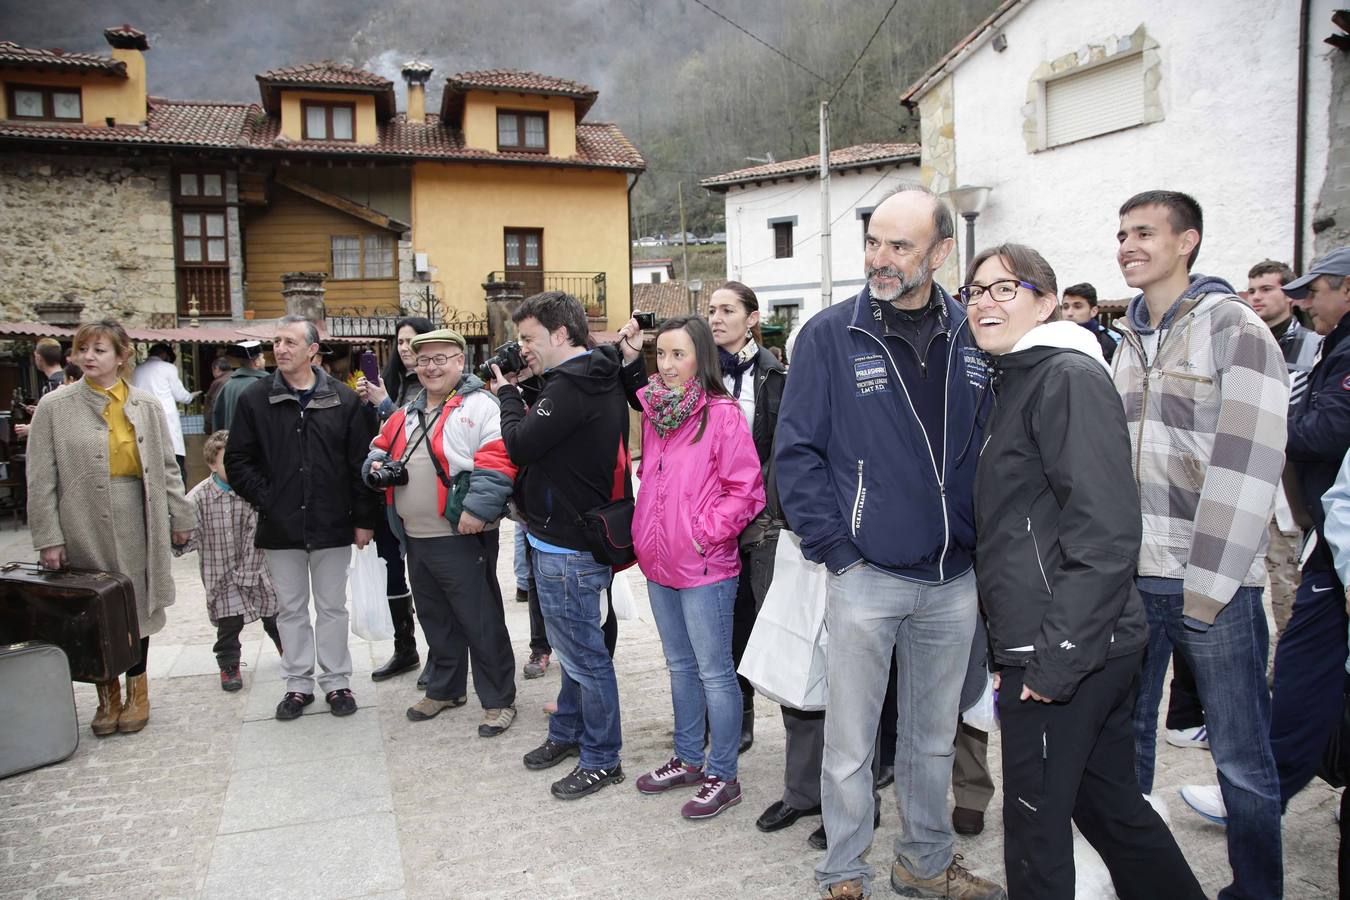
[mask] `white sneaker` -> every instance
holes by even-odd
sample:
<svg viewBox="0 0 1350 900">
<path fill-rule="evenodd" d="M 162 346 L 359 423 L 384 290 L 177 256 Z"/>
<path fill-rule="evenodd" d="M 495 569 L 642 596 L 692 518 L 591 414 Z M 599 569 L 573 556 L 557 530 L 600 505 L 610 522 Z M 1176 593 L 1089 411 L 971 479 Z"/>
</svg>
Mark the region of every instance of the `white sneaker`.
<svg viewBox="0 0 1350 900">
<path fill-rule="evenodd" d="M 1203 818 L 1211 822 L 1226 827 L 1227 817 L 1226 808 L 1220 789 L 1217 785 L 1186 785 L 1179 791 L 1184 802 Z"/>
<path fill-rule="evenodd" d="M 1195 728 L 1181 729 L 1167 729 L 1166 734 L 1166 742 L 1173 746 L 1181 748 L 1192 748 L 1208 750 L 1209 744 L 1206 726 L 1202 725 Z"/>
</svg>

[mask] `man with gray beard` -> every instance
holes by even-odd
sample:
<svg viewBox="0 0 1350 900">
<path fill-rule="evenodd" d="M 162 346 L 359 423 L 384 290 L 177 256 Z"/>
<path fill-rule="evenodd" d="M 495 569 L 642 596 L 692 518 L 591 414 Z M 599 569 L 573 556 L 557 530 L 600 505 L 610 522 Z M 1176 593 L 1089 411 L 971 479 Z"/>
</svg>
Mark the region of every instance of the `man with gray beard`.
<svg viewBox="0 0 1350 900">
<path fill-rule="evenodd" d="M 828 851 L 814 873 L 824 898 L 867 897 L 873 869 L 863 858 L 874 838 L 874 771 L 878 727 L 894 654 L 898 705 L 894 784 L 902 822 L 889 875 L 892 887 L 904 896 L 997 900 L 1005 895 L 999 886 L 966 870 L 956 859 L 947 799 L 961 691 L 978 616 L 974 571 L 973 483 L 983 423 L 991 406 L 990 375 L 984 355 L 973 343 L 963 308 L 932 281 L 932 273 L 954 250 L 952 213 L 930 192 L 914 186 L 897 189 L 877 206 L 868 224 L 865 246 L 867 285 L 857 296 L 812 316 L 799 333 L 778 420 L 774 461 L 783 509 L 807 559 L 824 564 L 829 573 L 826 624 L 830 639 L 820 801 Z"/>
</svg>

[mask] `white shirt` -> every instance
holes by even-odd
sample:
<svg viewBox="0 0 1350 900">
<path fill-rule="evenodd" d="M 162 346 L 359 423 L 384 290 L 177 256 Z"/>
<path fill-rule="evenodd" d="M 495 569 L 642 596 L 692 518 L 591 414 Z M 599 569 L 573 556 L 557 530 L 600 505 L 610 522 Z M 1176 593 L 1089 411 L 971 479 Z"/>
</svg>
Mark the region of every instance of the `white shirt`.
<svg viewBox="0 0 1350 900">
<path fill-rule="evenodd" d="M 177 404 L 190 402 L 192 394 L 183 386 L 175 366 L 156 357 L 151 357 L 137 367 L 132 376 L 132 385 L 155 396 L 163 409 L 168 432 L 175 455 L 185 456 L 185 446 Z"/>
</svg>

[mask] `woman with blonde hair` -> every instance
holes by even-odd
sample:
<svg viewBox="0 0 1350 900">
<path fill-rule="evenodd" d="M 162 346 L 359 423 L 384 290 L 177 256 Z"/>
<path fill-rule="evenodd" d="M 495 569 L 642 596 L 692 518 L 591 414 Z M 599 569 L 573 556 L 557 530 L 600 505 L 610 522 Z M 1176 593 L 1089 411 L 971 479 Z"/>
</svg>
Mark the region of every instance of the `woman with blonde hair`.
<svg viewBox="0 0 1350 900">
<path fill-rule="evenodd" d="M 174 602 L 170 544 L 186 544 L 196 526 L 195 508 L 185 499 L 182 479 L 159 404 L 154 396 L 129 385 L 123 376 L 132 350 L 126 331 L 114 320 L 80 326 L 73 340 L 71 358 L 83 368 L 83 379 L 42 399 L 34 416 L 29 435 L 28 508 L 31 537 L 45 569 L 72 567 L 121 573 L 133 581 L 141 644 L 141 660 L 128 671 L 125 704 L 118 679 L 97 686 L 99 706 L 90 728 L 96 736 L 140 731 L 150 718 L 145 659 L 151 635 L 164 628 L 166 607 Z"/>
</svg>

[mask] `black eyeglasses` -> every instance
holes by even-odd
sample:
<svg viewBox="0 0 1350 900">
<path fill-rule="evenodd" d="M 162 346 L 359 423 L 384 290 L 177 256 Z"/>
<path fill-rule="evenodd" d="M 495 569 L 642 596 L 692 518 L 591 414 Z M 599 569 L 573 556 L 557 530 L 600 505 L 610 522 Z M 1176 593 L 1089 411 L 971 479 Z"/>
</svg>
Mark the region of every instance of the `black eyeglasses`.
<svg viewBox="0 0 1350 900">
<path fill-rule="evenodd" d="M 999 279 L 987 285 L 973 283 L 960 286 L 957 292 L 958 297 L 965 306 L 975 305 L 986 292 L 997 302 L 1004 303 L 1011 301 L 1016 295 L 1019 287 L 1025 288 L 1035 293 L 1039 293 L 1039 289 L 1034 284 L 1018 279 Z"/>
<path fill-rule="evenodd" d="M 457 354 L 450 356 L 442 354 L 432 356 L 418 356 L 415 361 L 416 366 L 420 368 L 432 365 L 439 367 L 443 367 L 450 361 L 463 358 L 463 354 Z"/>
</svg>

